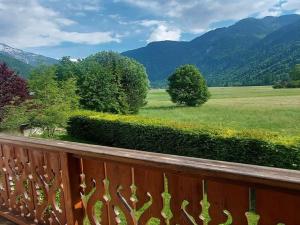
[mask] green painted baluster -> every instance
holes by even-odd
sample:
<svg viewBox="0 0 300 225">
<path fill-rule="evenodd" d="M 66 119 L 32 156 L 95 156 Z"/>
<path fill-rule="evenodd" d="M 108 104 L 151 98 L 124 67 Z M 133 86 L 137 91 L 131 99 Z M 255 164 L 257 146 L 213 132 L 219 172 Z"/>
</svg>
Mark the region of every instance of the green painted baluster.
<svg viewBox="0 0 300 225">
<path fill-rule="evenodd" d="M 202 207 L 202 209 L 201 213 L 199 217 L 203 222 L 204 225 L 208 225 L 208 224 L 211 220 L 211 218 L 209 214 L 210 203 L 208 202 L 207 189 L 207 185 L 205 180 L 202 181 L 203 194 L 203 198 L 200 203 Z M 181 208 L 183 211 L 188 220 L 194 225 L 198 225 L 194 217 L 187 212 L 187 209 L 186 209 L 189 204 L 190 203 L 186 200 L 185 199 L 182 203 Z"/>
<path fill-rule="evenodd" d="M 117 224 L 122 225 L 127 225 L 127 222 L 126 217 L 124 213 L 120 208 L 121 207 L 115 206 L 114 209 L 114 211 L 116 215 L 116 220 Z"/>
<path fill-rule="evenodd" d="M 207 184 L 205 180 L 202 181 L 203 193 L 203 199 L 200 203 L 202 207 L 202 211 L 199 218 L 203 221 L 203 225 L 208 225 L 208 224 L 211 220 L 211 218 L 209 214 L 210 203 L 208 202 L 207 189 Z"/>
<path fill-rule="evenodd" d="M 186 200 L 185 199 L 182 203 L 181 208 L 183 211 L 188 220 L 194 225 L 198 225 L 196 221 L 193 216 L 190 215 L 187 211 L 187 209 L 186 209 L 189 204 L 190 203 Z"/>
<path fill-rule="evenodd" d="M 247 219 L 248 225 L 258 225 L 258 224 L 260 217 L 257 213 L 256 215 L 256 190 L 253 188 L 249 188 L 249 212 L 245 212 L 247 213 L 245 214 Z"/>
<path fill-rule="evenodd" d="M 160 225 L 160 220 L 157 218 L 152 218 L 154 217 L 150 218 L 150 219 L 147 223 L 146 225 Z"/>
<path fill-rule="evenodd" d="M 219 224 L 222 225 L 231 225 L 233 221 L 233 220 L 232 216 L 230 212 L 226 210 L 223 211 L 224 213 L 227 217 L 227 221 L 225 223 Z"/>
<path fill-rule="evenodd" d="M 171 208 L 171 196 L 168 189 L 168 180 L 165 174 L 164 175 L 164 191 L 161 195 L 163 200 L 163 208 L 161 212 L 161 214 L 165 220 L 166 225 L 170 225 L 170 221 L 173 217 L 173 214 Z"/>
<path fill-rule="evenodd" d="M 132 169 L 132 185 L 130 186 L 131 192 L 130 200 L 132 203 L 133 207 L 131 207 L 131 206 L 121 192 L 122 190 L 122 186 L 119 186 L 117 190 L 117 194 L 120 199 L 130 214 L 132 218 L 133 222 L 134 225 L 137 225 L 141 217 L 145 212 L 145 211 L 149 209 L 153 202 L 153 199 L 150 193 L 147 192 L 147 196 L 149 197 L 148 203 L 147 201 L 140 209 L 137 209 L 136 204 L 138 202 L 138 198 L 136 192 L 137 192 L 137 188 L 135 184 L 134 171 L 133 167 Z M 118 212 L 120 216 L 122 213 L 123 212 L 119 209 L 121 208 L 116 208 L 115 212 Z M 151 222 L 151 219 L 148 221 Z"/>
<path fill-rule="evenodd" d="M 83 220 L 83 224 L 86 225 L 90 225 L 90 221 L 88 217 L 87 209 L 87 205 L 90 198 L 95 192 L 96 191 L 96 187 L 94 186 L 90 192 L 86 194 L 85 192 L 87 187 L 86 185 L 85 178 L 85 174 L 82 173 L 80 176 L 82 181 L 80 187 L 82 188 L 82 192 L 80 193 L 82 201 L 84 207 L 85 213 Z"/>
<path fill-rule="evenodd" d="M 97 201 L 94 206 L 93 209 L 93 214 L 95 215 L 93 215 L 95 223 L 97 224 L 95 225 L 101 225 L 102 219 L 102 214 L 103 202 L 101 201 Z"/>
</svg>

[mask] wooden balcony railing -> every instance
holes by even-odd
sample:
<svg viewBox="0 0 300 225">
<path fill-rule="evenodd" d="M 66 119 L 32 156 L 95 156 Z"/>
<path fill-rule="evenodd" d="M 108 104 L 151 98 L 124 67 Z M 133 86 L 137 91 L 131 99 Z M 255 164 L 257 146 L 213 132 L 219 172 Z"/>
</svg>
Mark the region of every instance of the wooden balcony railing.
<svg viewBox="0 0 300 225">
<path fill-rule="evenodd" d="M 231 224 L 242 225 L 300 225 L 300 171 L 295 171 L 191 158 L 91 145 L 7 136 L 0 136 L 0 215 L 18 224 L 60 224 L 111 225 L 118 224 L 149 225 L 170 224 L 191 225 L 227 225 Z"/>
</svg>

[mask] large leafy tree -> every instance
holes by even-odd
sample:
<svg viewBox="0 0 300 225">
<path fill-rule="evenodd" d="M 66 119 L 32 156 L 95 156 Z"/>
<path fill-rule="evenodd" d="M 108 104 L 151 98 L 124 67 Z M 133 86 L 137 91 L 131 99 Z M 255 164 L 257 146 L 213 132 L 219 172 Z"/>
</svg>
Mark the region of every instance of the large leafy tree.
<svg viewBox="0 0 300 225">
<path fill-rule="evenodd" d="M 206 82 L 204 78 L 199 71 L 196 66 L 192 65 L 184 65 L 178 68 L 177 68 L 175 72 L 168 78 L 169 86 L 167 90 L 173 102 L 179 104 L 183 104 L 189 106 L 197 106 L 202 104 L 206 102 L 210 96 Z"/>
<path fill-rule="evenodd" d="M 79 63 L 80 67 L 80 74 L 84 74 L 78 80 L 79 91 L 81 98 L 81 102 L 82 106 L 88 109 L 99 111 L 117 113 L 134 113 L 138 112 L 139 108 L 146 104 L 146 98 L 149 86 L 148 77 L 144 66 L 134 60 L 113 52 L 102 52 L 87 58 Z"/>
<path fill-rule="evenodd" d="M 0 64 L 0 111 L 4 107 L 8 105 L 17 105 L 21 103 L 29 97 L 29 91 L 27 86 L 27 82 L 22 78 L 17 75 L 14 71 L 8 68 L 6 64 Z"/>
</svg>

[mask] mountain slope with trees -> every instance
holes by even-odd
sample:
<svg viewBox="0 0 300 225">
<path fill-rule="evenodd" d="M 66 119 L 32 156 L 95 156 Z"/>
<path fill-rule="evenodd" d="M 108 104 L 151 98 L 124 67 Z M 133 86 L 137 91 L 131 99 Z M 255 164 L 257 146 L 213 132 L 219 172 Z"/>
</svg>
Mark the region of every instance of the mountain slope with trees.
<svg viewBox="0 0 300 225">
<path fill-rule="evenodd" d="M 266 17 L 262 19 L 249 18 L 242 20 L 231 26 L 210 31 L 195 39 L 189 42 L 164 41 L 151 43 L 142 48 L 125 52 L 122 54 L 134 58 L 146 66 L 152 84 L 163 83 L 172 72 L 179 66 L 183 64 L 195 64 L 201 71 L 207 80 L 209 85 L 214 86 L 239 85 L 255 85 L 270 84 L 279 79 L 287 79 L 289 70 L 300 58 L 300 50 L 299 46 L 300 38 L 300 15 L 287 15 L 278 17 Z"/>
<path fill-rule="evenodd" d="M 27 77 L 32 69 L 40 65 L 50 65 L 57 64 L 58 60 L 40 55 L 24 51 L 19 49 L 13 48 L 5 44 L 0 43 L 0 63 L 5 63 L 11 68 L 19 74 L 24 77 Z"/>
<path fill-rule="evenodd" d="M 4 55 L 0 53 L 0 63 L 6 63 L 8 67 L 12 69 L 22 76 L 25 77 L 27 76 L 33 67 L 32 66 L 22 62 L 12 57 L 5 55 Z"/>
</svg>

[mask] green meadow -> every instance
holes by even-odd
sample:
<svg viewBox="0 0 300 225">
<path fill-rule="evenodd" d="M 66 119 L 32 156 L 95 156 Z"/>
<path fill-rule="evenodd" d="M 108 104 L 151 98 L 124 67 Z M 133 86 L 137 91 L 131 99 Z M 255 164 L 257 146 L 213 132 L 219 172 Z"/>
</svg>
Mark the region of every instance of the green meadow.
<svg viewBox="0 0 300 225">
<path fill-rule="evenodd" d="M 162 89 L 151 90 L 148 96 L 148 104 L 141 110 L 139 114 L 144 117 L 161 119 L 181 123 L 189 124 L 195 127 L 229 128 L 239 130 L 258 130 L 279 133 L 284 136 L 300 136 L 300 89 L 274 89 L 268 86 L 262 86 L 258 87 L 218 87 L 210 88 L 211 97 L 207 103 L 199 107 L 191 107 L 179 106 L 171 102 L 168 94 Z"/>
</svg>

